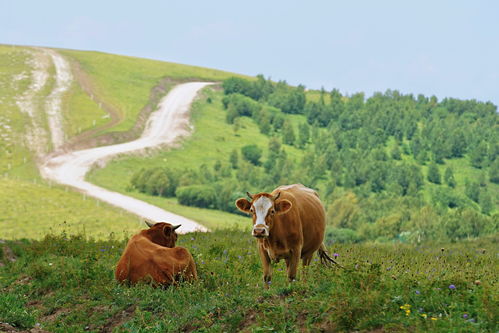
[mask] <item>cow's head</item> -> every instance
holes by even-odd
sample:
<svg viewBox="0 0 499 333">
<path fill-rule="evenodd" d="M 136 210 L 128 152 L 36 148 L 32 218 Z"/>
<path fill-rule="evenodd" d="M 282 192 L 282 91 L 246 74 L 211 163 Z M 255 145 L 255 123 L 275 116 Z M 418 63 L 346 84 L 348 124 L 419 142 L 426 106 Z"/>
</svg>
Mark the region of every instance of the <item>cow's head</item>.
<svg viewBox="0 0 499 333">
<path fill-rule="evenodd" d="M 241 211 L 252 215 L 253 224 L 252 235 L 257 238 L 264 238 L 269 236 L 271 228 L 272 228 L 275 216 L 287 213 L 291 209 L 292 204 L 289 200 L 285 199 L 278 200 L 280 195 L 280 192 L 275 195 L 267 193 L 260 193 L 252 196 L 248 191 L 247 193 L 248 197 L 252 200 L 250 201 L 245 198 L 241 198 L 236 201 L 236 207 Z"/>
<path fill-rule="evenodd" d="M 145 221 L 145 223 L 151 228 L 147 232 L 152 242 L 162 246 L 171 248 L 175 247 L 177 239 L 177 233 L 174 231 L 182 225 L 178 225 L 174 226 L 172 224 L 164 222 L 152 223 Z"/>
</svg>

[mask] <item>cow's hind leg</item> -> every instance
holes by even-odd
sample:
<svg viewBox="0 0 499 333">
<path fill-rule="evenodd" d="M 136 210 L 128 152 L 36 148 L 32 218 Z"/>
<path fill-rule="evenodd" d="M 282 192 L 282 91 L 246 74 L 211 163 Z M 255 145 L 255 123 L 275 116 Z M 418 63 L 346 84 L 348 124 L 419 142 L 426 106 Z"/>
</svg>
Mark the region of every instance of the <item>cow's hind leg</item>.
<svg viewBox="0 0 499 333">
<path fill-rule="evenodd" d="M 310 252 L 312 253 L 308 253 L 302 256 L 302 261 L 303 267 L 302 274 L 302 278 L 305 282 L 308 274 L 308 268 L 311 262 L 314 252 Z"/>
</svg>

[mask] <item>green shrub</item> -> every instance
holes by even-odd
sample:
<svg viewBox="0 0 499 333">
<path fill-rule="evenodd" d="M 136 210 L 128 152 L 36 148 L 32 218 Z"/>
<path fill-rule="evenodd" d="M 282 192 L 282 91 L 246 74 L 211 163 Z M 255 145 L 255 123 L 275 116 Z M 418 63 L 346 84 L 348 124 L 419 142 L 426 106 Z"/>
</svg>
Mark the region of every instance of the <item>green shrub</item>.
<svg viewBox="0 0 499 333">
<path fill-rule="evenodd" d="M 216 200 L 216 192 L 211 186 L 207 185 L 193 185 L 189 186 L 177 187 L 176 194 L 178 200 L 180 204 L 190 206 L 205 208 L 214 208 Z"/>
<path fill-rule="evenodd" d="M 260 165 L 260 159 L 262 155 L 262 149 L 257 146 L 257 145 L 253 144 L 251 145 L 247 145 L 241 148 L 242 155 L 244 159 L 255 165 Z"/>
</svg>

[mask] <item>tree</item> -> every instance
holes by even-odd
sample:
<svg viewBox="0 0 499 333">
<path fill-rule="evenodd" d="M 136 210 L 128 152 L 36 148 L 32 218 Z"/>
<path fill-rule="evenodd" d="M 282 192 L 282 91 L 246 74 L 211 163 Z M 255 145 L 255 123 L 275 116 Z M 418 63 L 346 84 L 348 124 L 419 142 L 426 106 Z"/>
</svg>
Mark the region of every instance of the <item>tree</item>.
<svg viewBox="0 0 499 333">
<path fill-rule="evenodd" d="M 439 170 L 439 169 L 436 163 L 433 162 L 429 165 L 427 177 L 428 181 L 429 181 L 436 184 L 441 184 L 441 176 Z"/>
<path fill-rule="evenodd" d="M 494 206 L 493 203 L 492 199 L 489 193 L 486 188 L 482 190 L 481 189 L 479 196 L 479 203 L 483 214 L 489 215 L 488 214 L 492 211 Z"/>
<path fill-rule="evenodd" d="M 358 204 L 358 200 L 355 194 L 351 192 L 347 192 L 344 196 L 334 201 L 328 208 L 327 213 L 327 219 L 334 227 L 339 228 L 346 228 L 355 229 L 357 224 L 360 211 Z"/>
<path fill-rule="evenodd" d="M 309 125 L 305 124 L 307 123 L 303 123 L 299 125 L 298 145 L 300 148 L 304 148 L 309 141 L 310 139 L 310 130 Z"/>
<path fill-rule="evenodd" d="M 249 96 L 252 94 L 252 85 L 250 81 L 248 80 L 236 77 L 231 77 L 223 81 L 222 86 L 226 95 L 230 94 L 239 93 L 244 95 Z"/>
<path fill-rule="evenodd" d="M 492 163 L 489 170 L 489 180 L 494 183 L 497 184 L 499 184 L 499 157 L 496 157 L 496 158 Z"/>
<path fill-rule="evenodd" d="M 401 154 L 400 149 L 398 143 L 396 143 L 392 149 L 390 153 L 392 158 L 396 160 L 401 160 Z"/>
<path fill-rule="evenodd" d="M 264 112 L 260 118 L 258 124 L 260 131 L 263 134 L 268 135 L 272 129 L 270 121 L 270 118 L 267 112 Z"/>
<path fill-rule="evenodd" d="M 251 145 L 247 145 L 241 148 L 241 151 L 244 159 L 257 166 L 260 165 L 260 159 L 262 155 L 262 149 L 257 146 L 257 145 L 253 144 Z"/>
<path fill-rule="evenodd" d="M 289 145 L 293 145 L 295 141 L 295 135 L 293 127 L 291 123 L 287 120 L 286 120 L 283 125 L 282 134 L 284 143 Z"/>
<path fill-rule="evenodd" d="M 476 182 L 471 182 L 466 179 L 465 184 L 465 193 L 467 197 L 474 201 L 478 203 L 479 202 L 480 188 L 479 184 Z"/>
<path fill-rule="evenodd" d="M 239 160 L 238 151 L 235 149 L 233 149 L 230 155 L 229 160 L 233 169 L 237 169 L 238 167 L 238 158 Z"/>
<path fill-rule="evenodd" d="M 486 166 L 488 159 L 488 149 L 486 141 L 482 141 L 476 148 L 471 151 L 470 156 L 470 161 L 472 166 L 476 168 L 482 168 Z"/>
<path fill-rule="evenodd" d="M 455 189 L 456 183 L 453 172 L 451 167 L 447 167 L 445 171 L 444 178 L 445 183 L 450 187 Z"/>
</svg>

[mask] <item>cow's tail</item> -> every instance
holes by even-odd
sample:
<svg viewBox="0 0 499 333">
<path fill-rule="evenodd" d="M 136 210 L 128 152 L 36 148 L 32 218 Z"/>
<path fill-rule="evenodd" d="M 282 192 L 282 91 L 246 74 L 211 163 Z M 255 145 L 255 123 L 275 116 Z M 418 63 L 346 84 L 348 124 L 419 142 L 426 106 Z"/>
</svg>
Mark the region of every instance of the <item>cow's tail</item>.
<svg viewBox="0 0 499 333">
<path fill-rule="evenodd" d="M 321 245 L 318 250 L 318 254 L 320 258 L 321 263 L 327 266 L 332 266 L 333 264 L 342 268 L 344 267 L 339 264 L 333 259 L 328 255 L 326 248 L 324 244 L 321 244 Z"/>
</svg>

